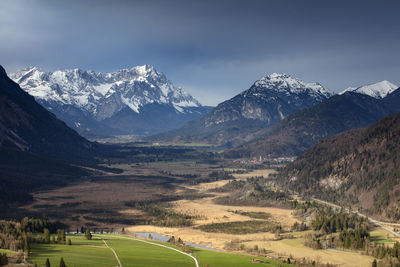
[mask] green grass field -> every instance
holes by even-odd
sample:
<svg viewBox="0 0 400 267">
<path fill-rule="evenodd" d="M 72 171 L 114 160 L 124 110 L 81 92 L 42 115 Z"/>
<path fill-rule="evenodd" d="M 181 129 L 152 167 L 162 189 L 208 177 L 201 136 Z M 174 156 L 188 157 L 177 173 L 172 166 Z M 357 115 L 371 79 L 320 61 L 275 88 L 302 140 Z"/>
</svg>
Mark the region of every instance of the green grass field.
<svg viewBox="0 0 400 267">
<path fill-rule="evenodd" d="M 106 248 L 102 240 L 95 238 L 92 240 L 85 240 L 83 236 L 68 236 L 72 242 L 72 246 L 64 245 L 42 244 L 32 244 L 29 259 L 30 262 L 39 264 L 37 266 L 44 266 L 47 257 L 49 259 L 52 266 L 58 266 L 61 257 L 63 257 L 67 265 L 71 267 L 76 266 L 116 266 L 117 263 L 111 250 Z"/>
<path fill-rule="evenodd" d="M 4 253 L 8 255 L 12 255 L 17 253 L 15 252 L 10 250 L 0 249 L 0 253 L 3 254 Z"/>
<path fill-rule="evenodd" d="M 193 249 L 193 254 L 198 260 L 201 267 L 208 263 L 210 267 L 253 267 L 259 265 L 252 262 L 253 259 L 257 258 L 265 262 L 267 264 L 258 264 L 261 266 L 278 266 L 282 267 L 289 266 L 294 266 L 292 265 L 285 264 L 281 262 L 275 261 L 261 257 L 250 256 L 246 255 L 240 255 L 220 252 L 205 250 L 197 249 Z"/>
<path fill-rule="evenodd" d="M 72 246 L 64 245 L 32 244 L 29 259 L 30 262 L 38 264 L 38 266 L 44 266 L 46 258 L 50 258 L 51 266 L 58 266 L 61 257 L 63 257 L 68 267 L 74 267 L 83 266 L 87 267 L 96 266 L 117 266 L 118 264 L 111 250 L 105 246 L 101 238 L 105 239 L 109 246 L 115 250 L 120 260 L 123 267 L 162 267 L 191 267 L 195 266 L 193 259 L 187 256 L 166 248 L 153 245 L 141 242 L 124 235 L 94 235 L 92 240 L 86 240 L 82 235 L 72 236 L 66 236 L 72 240 Z M 208 263 L 210 267 L 216 266 L 221 267 L 232 267 L 236 266 L 240 267 L 253 266 L 252 259 L 256 257 L 218 252 L 192 248 L 192 253 L 198 260 L 201 267 Z M 261 258 L 264 261 L 270 263 L 261 266 L 286 266 L 285 264 Z M 152 242 L 172 247 L 170 244 L 163 243 L 152 241 Z"/>
<path fill-rule="evenodd" d="M 390 235 L 382 229 L 377 228 L 370 232 L 371 238 L 371 240 L 375 242 L 380 243 L 387 245 L 393 245 L 397 240 L 391 235 Z M 388 237 L 389 235 L 389 239 Z"/>
</svg>

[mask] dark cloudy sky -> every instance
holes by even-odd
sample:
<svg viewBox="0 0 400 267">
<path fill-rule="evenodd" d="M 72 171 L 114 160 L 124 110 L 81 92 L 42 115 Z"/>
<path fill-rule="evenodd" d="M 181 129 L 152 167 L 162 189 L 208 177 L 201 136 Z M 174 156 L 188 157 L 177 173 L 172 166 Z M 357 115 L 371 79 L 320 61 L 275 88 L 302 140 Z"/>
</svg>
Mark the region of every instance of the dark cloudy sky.
<svg viewBox="0 0 400 267">
<path fill-rule="evenodd" d="M 0 0 L 0 64 L 10 71 L 36 64 L 45 70 L 76 67 L 104 72 L 108 72 L 137 65 L 150 64 L 166 74 L 175 84 L 183 87 L 203 103 L 214 105 L 248 88 L 256 79 L 273 72 L 283 72 L 310 82 L 319 82 L 334 91 L 386 79 L 400 85 L 400 1 L 336 0 L 293 0 L 199 1 L 195 0 L 169 1 L 68 0 Z"/>
</svg>

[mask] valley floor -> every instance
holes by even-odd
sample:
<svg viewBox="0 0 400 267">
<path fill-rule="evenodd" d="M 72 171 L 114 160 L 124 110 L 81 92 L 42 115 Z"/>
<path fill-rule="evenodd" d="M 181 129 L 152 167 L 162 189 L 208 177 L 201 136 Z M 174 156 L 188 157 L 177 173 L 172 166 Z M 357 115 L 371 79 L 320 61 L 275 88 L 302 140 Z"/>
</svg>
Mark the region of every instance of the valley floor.
<svg viewBox="0 0 400 267">
<path fill-rule="evenodd" d="M 251 259 L 260 255 L 275 259 L 286 260 L 290 257 L 299 260 L 306 259 L 313 261 L 347 267 L 356 266 L 370 266 L 373 258 L 355 251 L 328 250 L 324 249 L 317 250 L 304 246 L 304 237 L 308 232 L 291 232 L 292 225 L 299 220 L 292 209 L 271 207 L 222 205 L 215 203 L 214 199 L 229 194 L 214 191 L 232 180 L 244 180 L 250 177 L 259 176 L 267 177 L 275 171 L 270 169 L 255 170 L 245 173 L 234 173 L 232 179 L 198 183 L 194 185 L 184 182 L 188 174 L 204 177 L 208 173 L 222 170 L 221 166 L 190 161 L 180 162 L 161 162 L 111 165 L 124 170 L 121 174 L 104 174 L 82 183 L 58 189 L 42 191 L 34 194 L 35 201 L 23 208 L 23 212 L 28 211 L 35 215 L 45 214 L 58 218 L 68 218 L 73 230 L 83 225 L 92 229 L 120 229 L 124 226 L 126 232 L 155 233 L 180 238 L 184 241 L 219 250 L 215 251 L 192 248 L 192 252 L 202 265 L 207 263 L 211 266 L 246 266 L 251 263 Z M 43 264 L 46 257 L 58 262 L 60 255 L 64 255 L 68 266 L 83 266 L 74 264 L 74 257 L 79 262 L 87 260 L 86 266 L 103 266 L 116 263 L 111 251 L 106 249 L 99 236 L 90 244 L 78 236 L 72 236 L 72 243 L 82 244 L 81 248 L 58 245 L 33 245 L 31 261 Z M 193 217 L 193 225 L 188 227 L 167 227 L 144 224 L 145 212 L 127 204 L 133 201 L 159 201 L 169 203 L 168 209 L 179 214 L 187 214 Z M 142 250 L 145 246 L 138 246 L 134 240 L 125 240 L 108 235 L 107 243 L 116 250 L 123 266 L 155 266 L 168 256 L 151 256 L 155 253 Z M 282 225 L 283 233 L 277 234 L 270 231 L 257 231 L 253 233 L 206 232 L 198 227 L 221 223 L 241 223 L 261 221 Z M 191 259 L 181 254 L 171 257 L 171 265 L 162 264 L 158 266 L 194 266 Z M 391 244 L 396 240 L 390 237 L 381 229 L 377 229 L 371 233 L 373 239 L 382 243 Z M 268 214 L 268 220 L 251 217 L 250 213 Z M 241 265 L 229 264 L 233 258 L 239 261 Z M 192 198 L 178 198 L 189 192 Z M 134 262 L 151 265 L 129 265 Z M 261 254 L 254 251 L 255 246 L 258 251 L 264 250 Z M 92 260 L 99 253 L 99 259 Z M 226 252 L 235 254 L 229 254 L 224 258 Z M 254 256 L 240 256 L 252 254 Z M 149 256 L 153 257 L 150 261 Z"/>
</svg>

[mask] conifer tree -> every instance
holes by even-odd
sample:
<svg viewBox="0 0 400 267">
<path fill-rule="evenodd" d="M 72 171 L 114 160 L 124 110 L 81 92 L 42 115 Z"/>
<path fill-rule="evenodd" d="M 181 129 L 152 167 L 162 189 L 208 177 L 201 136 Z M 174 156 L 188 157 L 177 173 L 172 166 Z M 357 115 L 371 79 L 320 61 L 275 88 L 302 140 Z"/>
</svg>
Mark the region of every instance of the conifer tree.
<svg viewBox="0 0 400 267">
<path fill-rule="evenodd" d="M 64 229 L 62 229 L 61 232 L 62 240 L 65 245 L 66 238 L 66 234 Z"/>
<path fill-rule="evenodd" d="M 5 252 L 4 254 L 0 254 L 0 266 L 4 266 L 8 264 L 8 258 Z"/>
<path fill-rule="evenodd" d="M 23 247 L 24 252 L 29 252 L 30 248 L 29 245 L 28 238 L 25 232 L 23 232 L 23 236 L 22 234 L 24 249 Z"/>
<path fill-rule="evenodd" d="M 50 265 L 51 267 L 50 262 L 48 257 L 46 260 L 45 266 L 48 267 L 50 267 Z"/>
<path fill-rule="evenodd" d="M 59 267 L 66 267 L 66 265 L 62 257 L 61 256 Z"/>
<path fill-rule="evenodd" d="M 91 234 L 89 229 L 86 229 L 85 235 L 86 239 L 91 240 L 92 238 L 92 234 Z"/>
<path fill-rule="evenodd" d="M 43 237 L 44 239 L 44 243 L 49 244 L 50 242 L 50 233 L 49 229 L 45 228 L 43 232 L 44 233 L 44 237 Z"/>
</svg>

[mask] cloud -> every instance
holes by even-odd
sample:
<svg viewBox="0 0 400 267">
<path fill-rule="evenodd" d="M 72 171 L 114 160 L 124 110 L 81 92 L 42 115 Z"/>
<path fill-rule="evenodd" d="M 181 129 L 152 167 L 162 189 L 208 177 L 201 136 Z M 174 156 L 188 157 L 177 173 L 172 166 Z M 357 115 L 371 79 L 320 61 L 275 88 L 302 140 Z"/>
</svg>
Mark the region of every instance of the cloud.
<svg viewBox="0 0 400 267">
<path fill-rule="evenodd" d="M 258 78 L 270 72 L 285 72 L 309 81 L 318 81 L 337 91 L 350 85 L 354 86 L 376 80 L 388 79 L 398 84 L 400 35 L 397 19 L 398 1 L 319 1 L 315 0 L 291 1 L 287 0 L 267 1 L 139 1 L 73 0 L 69 1 L 31 0 L 1 0 L 0 5 L 0 57 L 3 65 L 12 70 L 30 65 L 38 65 L 47 70 L 76 67 L 101 71 L 109 71 L 141 64 L 153 64 L 174 82 L 185 87 L 209 104 L 215 104 L 247 88 Z"/>
</svg>

